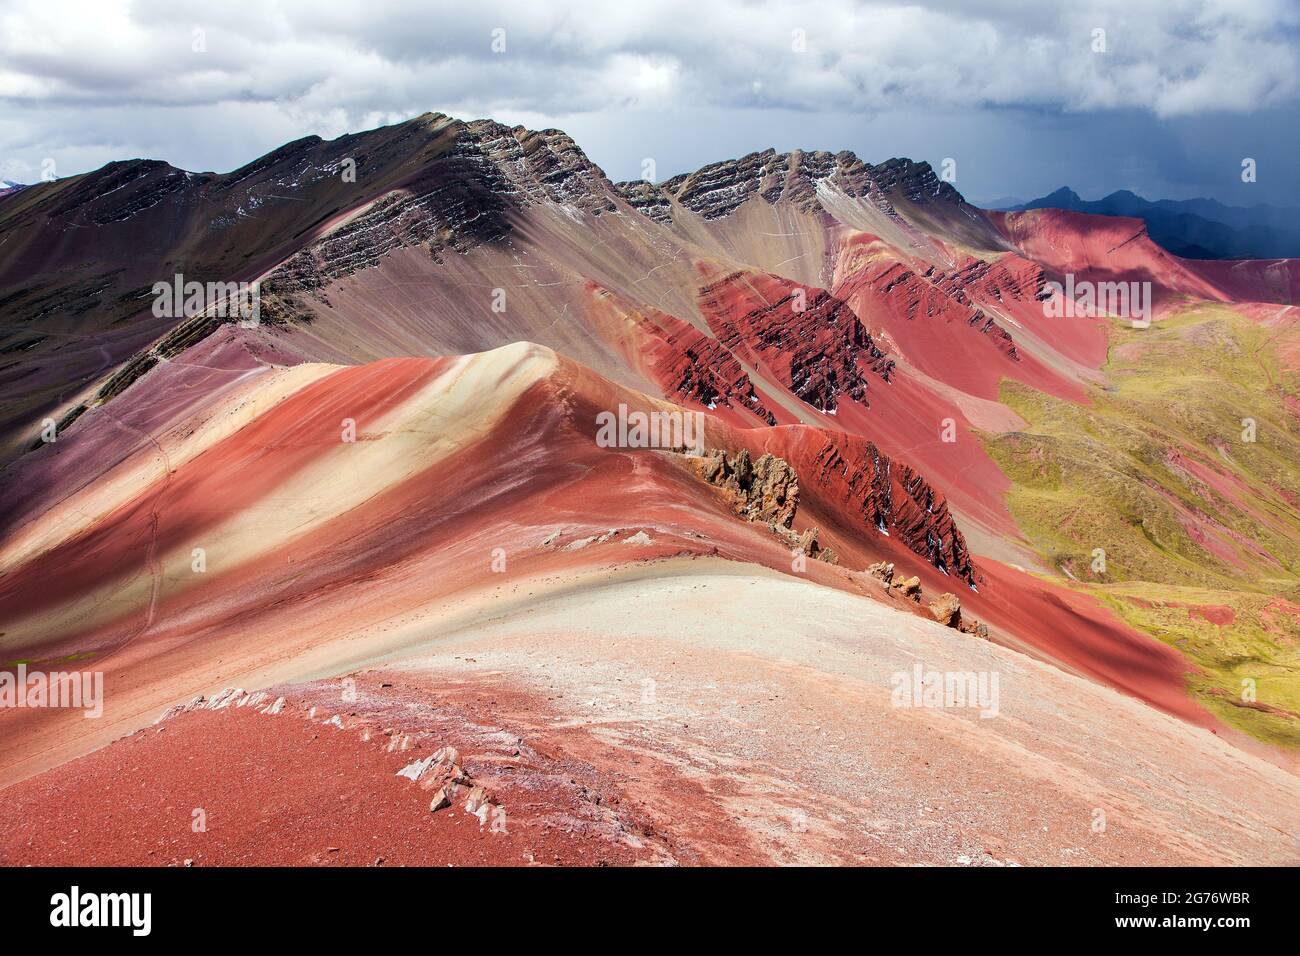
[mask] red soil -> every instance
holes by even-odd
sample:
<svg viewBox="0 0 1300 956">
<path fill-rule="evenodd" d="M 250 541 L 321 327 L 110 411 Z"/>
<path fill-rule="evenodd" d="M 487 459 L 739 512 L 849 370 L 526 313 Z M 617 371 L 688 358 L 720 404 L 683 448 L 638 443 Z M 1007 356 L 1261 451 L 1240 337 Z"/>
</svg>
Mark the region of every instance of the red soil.
<svg viewBox="0 0 1300 956">
<path fill-rule="evenodd" d="M 1199 617 L 1218 626 L 1226 626 L 1235 622 L 1235 612 L 1231 607 L 1220 605 L 1203 605 L 1189 607 L 1189 617 Z"/>
<path fill-rule="evenodd" d="M 1181 296 L 1213 301 L 1293 303 L 1300 298 L 1300 259 L 1235 261 L 1184 260 L 1162 249 L 1149 238 L 1142 220 L 1049 209 L 1026 212 L 985 214 L 1024 255 L 1057 276 L 1072 271 L 1078 279 L 1099 280 L 1152 281 L 1157 307 L 1165 303 L 1178 304 Z"/>
<path fill-rule="evenodd" d="M 566 754 L 562 744 L 481 720 L 513 705 L 538 717 L 545 708 L 490 683 L 432 690 L 400 675 L 365 675 L 357 680 L 357 701 L 342 703 L 339 683 L 271 688 L 269 700 L 282 693 L 289 699 L 281 715 L 260 714 L 253 706 L 186 712 L 77 760 L 7 789 L 0 817 L 0 865 L 345 865 L 623 865 L 669 859 L 671 851 L 638 825 L 636 808 L 620 807 L 621 786 L 610 774 Z M 429 789 L 396 774 L 399 769 L 447 745 L 459 749 L 463 768 L 506 812 L 484 825 L 458 803 L 433 814 Z M 206 831 L 193 830 L 194 811 L 205 813 Z M 343 729 L 325 722 L 338 713 Z"/>
</svg>

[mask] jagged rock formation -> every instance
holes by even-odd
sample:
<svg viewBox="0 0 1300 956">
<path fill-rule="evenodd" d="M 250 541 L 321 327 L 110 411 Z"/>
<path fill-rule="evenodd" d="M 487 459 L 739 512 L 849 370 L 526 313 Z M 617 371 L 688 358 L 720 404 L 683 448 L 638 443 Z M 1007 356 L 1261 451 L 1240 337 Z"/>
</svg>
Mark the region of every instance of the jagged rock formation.
<svg viewBox="0 0 1300 956">
<path fill-rule="evenodd" d="M 963 616 L 960 601 L 955 595 L 949 592 L 945 592 L 929 603 L 928 610 L 935 620 L 942 625 L 987 638 L 989 634 L 988 626 Z M 923 591 L 919 577 L 914 576 L 904 579 L 895 579 L 895 565 L 891 562 L 877 562 L 864 569 L 864 573 L 878 582 L 885 591 L 891 595 L 919 604 L 923 598 Z"/>
<path fill-rule="evenodd" d="M 683 403 L 695 403 L 710 409 L 725 407 L 749 412 L 768 425 L 776 425 L 776 417 L 759 396 L 752 381 L 734 354 L 717 341 L 682 319 L 655 309 L 637 309 L 608 290 L 592 285 L 599 304 L 631 322 L 647 340 L 642 352 L 647 370 L 663 390 L 665 397 Z"/>
<path fill-rule="evenodd" d="M 800 533 L 793 529 L 799 498 L 798 476 L 788 462 L 767 452 L 754 461 L 746 449 L 731 453 L 721 449 L 712 449 L 700 457 L 687 459 L 697 474 L 707 482 L 722 489 L 728 496 L 736 513 L 747 520 L 767 524 L 772 531 L 801 553 L 832 564 L 837 562 L 836 553 L 820 545 L 818 528 L 810 528 Z"/>
<path fill-rule="evenodd" d="M 177 169 L 162 161 L 146 160 L 111 162 L 94 175 L 84 178 L 81 183 L 54 202 L 48 214 L 59 217 L 85 212 L 84 218 L 97 225 L 124 221 L 163 202 L 172 196 L 211 180 L 212 176 L 199 176 Z"/>
<path fill-rule="evenodd" d="M 597 215 L 615 211 L 607 179 L 567 135 L 555 129 L 536 132 L 484 120 L 457 125 L 450 147 L 411 178 L 401 193 L 389 193 L 365 213 L 289 260 L 272 278 L 275 288 L 315 290 L 329 281 L 371 267 L 396 248 L 425 245 L 436 262 L 447 253 L 463 253 L 481 243 L 499 241 L 511 231 L 508 212 L 546 201 Z"/>
<path fill-rule="evenodd" d="M 177 704 L 167 709 L 154 722 L 155 726 L 182 714 L 197 710 L 221 710 L 233 707 L 237 708 L 250 707 L 261 713 L 273 716 L 280 714 L 285 707 L 285 697 L 279 696 L 272 700 L 266 691 L 248 692 L 241 688 L 226 688 L 210 699 L 200 694 L 184 704 Z"/>
<path fill-rule="evenodd" d="M 704 480 L 725 490 L 732 496 L 736 512 L 747 520 L 763 522 L 776 527 L 790 529 L 797 511 L 799 491 L 798 477 L 787 462 L 770 454 L 764 454 L 754 462 L 746 449 L 731 453 L 718 449 L 712 449 L 694 462 L 698 473 Z"/>
<path fill-rule="evenodd" d="M 769 367 L 798 398 L 820 411 L 835 412 L 841 395 L 866 404 L 868 384 L 863 369 L 871 371 L 887 382 L 895 363 L 884 355 L 848 304 L 824 290 L 801 285 L 774 276 L 732 272 L 704 286 L 699 293 L 700 306 L 723 348 Z"/>
<path fill-rule="evenodd" d="M 920 603 L 922 596 L 922 589 L 919 577 L 913 576 L 909 578 L 891 581 L 889 588 L 899 596 L 915 603 Z"/>
<path fill-rule="evenodd" d="M 948 510 L 946 501 L 913 469 L 881 454 L 874 444 L 842 436 L 828 441 L 796 464 L 808 482 L 815 482 L 824 488 L 834 488 L 843 501 L 861 515 L 865 523 L 880 533 L 893 535 L 939 570 L 974 585 L 974 568 L 964 539 Z"/>
<path fill-rule="evenodd" d="M 617 183 L 614 187 L 617 193 L 638 212 L 650 219 L 661 224 L 672 224 L 671 203 L 669 196 L 661 187 L 644 180 L 635 180 Z"/>
<path fill-rule="evenodd" d="M 837 295 L 845 299 L 864 292 L 882 298 L 886 306 L 907 320 L 953 318 L 989 337 L 995 346 L 1014 362 L 1020 358 L 1011 335 L 971 298 L 970 291 L 979 290 L 1000 301 L 1005 296 L 1024 301 L 1026 296 L 1020 280 L 1003 267 L 995 267 L 980 260 L 972 260 L 955 273 L 947 273 L 932 265 L 919 272 L 898 261 L 884 262 L 863 270 L 837 289 Z M 1040 275 L 1037 290 L 1045 280 Z"/>
<path fill-rule="evenodd" d="M 474 781 L 461 765 L 460 755 L 455 747 L 447 746 L 439 749 L 429 756 L 413 762 L 400 769 L 397 774 L 419 784 L 423 789 L 434 791 L 429 807 L 430 812 L 436 812 L 451 807 L 463 794 L 465 798 L 464 808 L 466 812 L 479 818 L 481 825 L 485 824 L 490 813 L 500 803 L 482 785 Z"/>
<path fill-rule="evenodd" d="M 776 425 L 776 417 L 759 398 L 749 377 L 733 354 L 718 342 L 681 323 L 678 331 L 666 337 L 664 342 L 672 358 L 670 363 L 663 366 L 666 394 L 714 408 L 723 405 L 752 412 L 769 425 Z"/>
</svg>

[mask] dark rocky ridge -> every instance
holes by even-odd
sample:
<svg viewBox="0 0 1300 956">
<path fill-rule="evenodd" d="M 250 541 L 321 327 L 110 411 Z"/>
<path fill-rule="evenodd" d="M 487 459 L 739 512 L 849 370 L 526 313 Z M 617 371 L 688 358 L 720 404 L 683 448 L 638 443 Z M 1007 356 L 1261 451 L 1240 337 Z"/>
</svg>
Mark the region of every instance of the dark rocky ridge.
<svg viewBox="0 0 1300 956">
<path fill-rule="evenodd" d="M 294 256 L 268 279 L 281 291 L 314 290 L 337 278 L 376 265 L 384 256 L 401 247 L 425 246 L 436 262 L 447 253 L 463 253 L 482 243 L 501 241 L 511 232 L 508 212 L 547 202 L 576 209 L 595 216 L 617 211 L 609 181 L 567 134 L 554 129 L 537 132 L 484 120 L 467 123 L 450 122 L 453 135 L 449 149 L 431 160 L 398 191 L 384 197 L 362 215 Z"/>
<path fill-rule="evenodd" d="M 823 494 L 838 495 L 845 504 L 862 516 L 863 521 L 881 532 L 887 532 L 942 572 L 975 586 L 975 571 L 965 540 L 948 509 L 946 501 L 914 468 L 887 458 L 872 442 L 845 434 L 837 434 L 814 451 L 791 462 L 806 484 L 816 484 Z"/>
<path fill-rule="evenodd" d="M 779 154 L 771 148 L 738 158 L 710 164 L 694 172 L 674 177 L 656 186 L 642 181 L 622 182 L 615 186 L 622 198 L 639 211 L 658 222 L 671 223 L 672 200 L 710 221 L 727 217 L 755 195 L 771 205 L 784 200 L 805 213 L 823 210 L 816 191 L 820 183 L 831 184 L 848 196 L 868 199 L 890 215 L 895 213 L 889 195 L 899 195 L 914 203 L 940 202 L 963 203 L 963 198 L 951 184 L 941 180 L 927 163 L 895 158 L 874 167 L 847 150 L 838 153 L 793 151 Z"/>
</svg>

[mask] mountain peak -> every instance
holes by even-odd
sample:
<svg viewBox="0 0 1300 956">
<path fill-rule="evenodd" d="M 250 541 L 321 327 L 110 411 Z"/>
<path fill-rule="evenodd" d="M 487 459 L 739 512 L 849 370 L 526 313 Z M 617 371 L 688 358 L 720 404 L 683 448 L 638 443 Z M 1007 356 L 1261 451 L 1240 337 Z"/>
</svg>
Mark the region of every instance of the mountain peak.
<svg viewBox="0 0 1300 956">
<path fill-rule="evenodd" d="M 1044 197 L 1025 205 L 1032 207 L 1043 206 L 1071 209 L 1083 202 L 1080 196 L 1073 190 L 1067 186 L 1063 186 Z"/>
</svg>

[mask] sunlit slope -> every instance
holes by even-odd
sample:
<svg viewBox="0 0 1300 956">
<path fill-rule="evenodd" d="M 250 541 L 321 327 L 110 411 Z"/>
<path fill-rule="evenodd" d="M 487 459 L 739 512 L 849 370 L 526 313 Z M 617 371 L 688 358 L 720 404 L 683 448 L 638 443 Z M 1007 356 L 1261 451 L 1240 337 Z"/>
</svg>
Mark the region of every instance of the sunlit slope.
<svg viewBox="0 0 1300 956">
<path fill-rule="evenodd" d="M 1287 404 L 1295 393 L 1296 373 L 1277 357 L 1287 353 L 1297 332 L 1261 324 L 1230 306 L 1198 304 L 1169 315 L 1150 329 L 1135 330 L 1116 323 L 1105 388 L 1094 389 L 1088 406 L 1066 402 L 1013 383 L 1004 383 L 1002 399 L 1029 423 L 1022 431 L 985 435 L 988 451 L 1014 483 L 1007 502 L 1018 525 L 1051 564 L 1109 603 L 1127 622 L 1180 649 L 1197 668 L 1190 677 L 1191 688 L 1225 720 L 1266 739 L 1300 744 L 1300 651 L 1300 523 L 1293 490 L 1300 486 L 1300 428 Z"/>
</svg>

